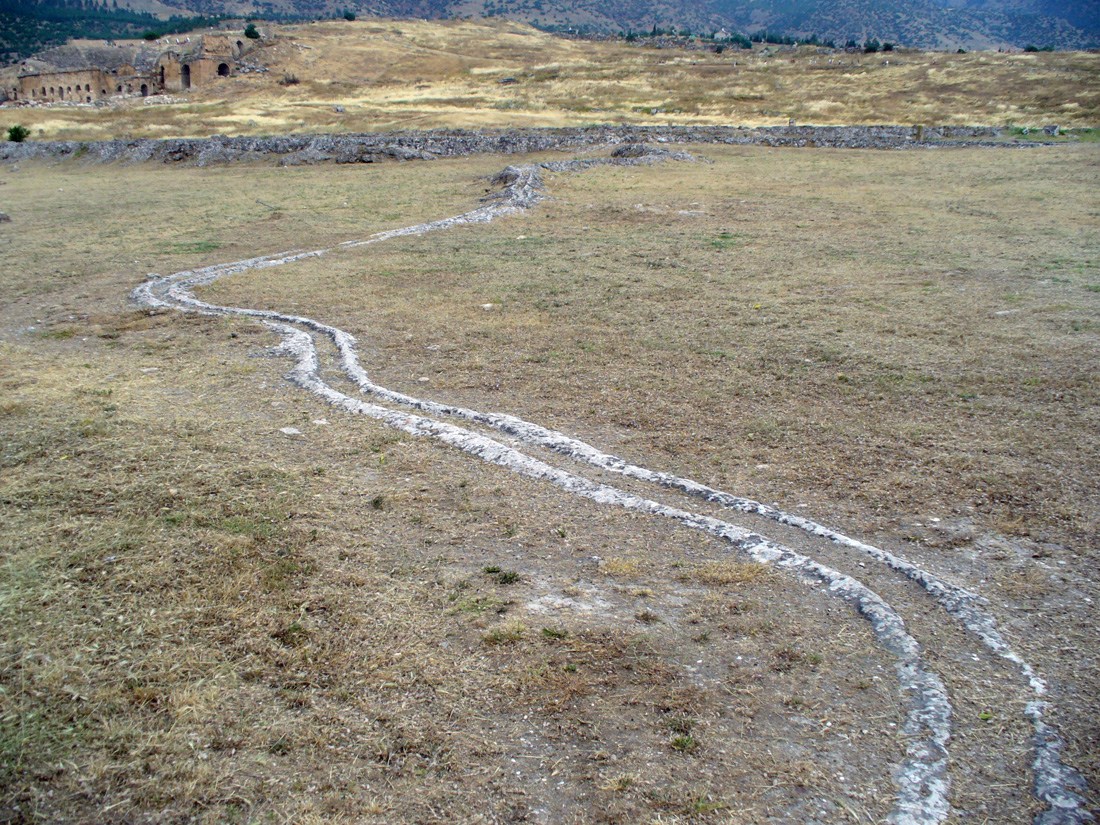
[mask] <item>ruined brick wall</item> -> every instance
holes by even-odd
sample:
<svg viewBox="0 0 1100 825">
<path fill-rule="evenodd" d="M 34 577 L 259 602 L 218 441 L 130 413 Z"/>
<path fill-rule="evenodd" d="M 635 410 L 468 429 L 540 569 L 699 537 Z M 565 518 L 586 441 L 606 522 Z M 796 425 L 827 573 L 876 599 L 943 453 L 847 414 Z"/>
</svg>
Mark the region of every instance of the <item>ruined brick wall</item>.
<svg viewBox="0 0 1100 825">
<path fill-rule="evenodd" d="M 234 74 L 240 56 L 257 48 L 258 42 L 234 33 L 204 34 L 196 46 L 168 50 L 161 54 L 151 72 L 144 74 L 138 73 L 133 66 L 127 65 L 111 70 L 97 68 L 30 74 L 0 85 L 0 95 L 14 101 L 43 102 L 71 101 L 89 103 L 118 95 L 139 94 L 143 96 L 165 92 L 184 92 Z"/>
<path fill-rule="evenodd" d="M 12 89 L 9 94 L 14 100 L 95 102 L 115 92 L 111 77 L 100 69 L 84 69 L 79 70 L 28 75 L 20 77 L 18 87 Z"/>
<path fill-rule="evenodd" d="M 231 58 L 205 57 L 190 62 L 192 86 L 205 86 L 221 77 L 228 77 L 232 73 L 233 63 Z"/>
<path fill-rule="evenodd" d="M 165 91 L 178 92 L 190 87 L 190 74 L 189 69 L 185 78 L 184 66 L 178 55 L 167 51 L 158 58 L 154 71 L 154 75 L 160 88 Z M 185 87 L 185 79 L 187 83 Z"/>
<path fill-rule="evenodd" d="M 245 37 L 241 34 L 203 34 L 202 39 L 203 56 L 237 58 L 254 49 L 256 42 Z"/>
</svg>

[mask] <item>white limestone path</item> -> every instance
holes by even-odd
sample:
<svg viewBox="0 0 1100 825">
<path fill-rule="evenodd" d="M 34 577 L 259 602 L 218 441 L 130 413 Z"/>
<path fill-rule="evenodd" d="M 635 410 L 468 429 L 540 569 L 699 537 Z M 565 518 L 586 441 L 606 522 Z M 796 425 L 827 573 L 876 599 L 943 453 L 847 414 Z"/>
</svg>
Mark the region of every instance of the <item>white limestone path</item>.
<svg viewBox="0 0 1100 825">
<path fill-rule="evenodd" d="M 657 151 L 616 158 L 592 159 L 508 168 L 494 179 L 504 187 L 481 205 L 461 215 L 379 233 L 325 249 L 281 253 L 161 276 L 153 274 L 131 294 L 143 306 L 201 313 L 250 317 L 263 320 L 283 337 L 281 352 L 296 359 L 288 380 L 349 413 L 364 415 L 411 434 L 435 438 L 482 460 L 552 484 L 586 499 L 667 518 L 724 540 L 755 561 L 789 571 L 803 579 L 825 584 L 829 594 L 850 603 L 870 624 L 879 643 L 895 657 L 899 684 L 909 698 L 904 732 L 908 743 L 906 761 L 895 770 L 896 795 L 889 821 L 898 825 L 936 825 L 949 815 L 948 745 L 951 731 L 951 707 L 942 679 L 927 667 L 918 644 L 894 609 L 863 583 L 809 557 L 727 521 L 666 505 L 555 467 L 480 433 L 439 419 L 452 418 L 495 429 L 529 445 L 546 448 L 590 466 L 700 498 L 733 510 L 759 515 L 858 552 L 919 584 L 942 608 L 989 649 L 1017 667 L 1032 694 L 1025 711 L 1034 728 L 1034 793 L 1046 807 L 1035 819 L 1036 825 L 1075 825 L 1093 820 L 1085 807 L 1083 778 L 1060 760 L 1061 738 L 1044 720 L 1046 684 L 1036 671 L 1004 641 L 981 596 L 944 580 L 898 556 L 800 516 L 682 478 L 630 463 L 564 434 L 506 414 L 487 413 L 405 395 L 374 384 L 358 361 L 355 340 L 349 333 L 307 317 L 266 310 L 212 305 L 195 297 L 193 290 L 226 276 L 322 256 L 331 251 L 373 245 L 396 237 L 429 233 L 468 224 L 484 223 L 531 208 L 545 198 L 540 170 L 575 171 L 602 164 L 639 165 L 670 157 L 685 160 L 685 155 Z M 325 337 L 336 349 L 336 365 L 362 392 L 376 399 L 418 411 L 404 412 L 348 396 L 323 382 L 314 334 Z"/>
</svg>

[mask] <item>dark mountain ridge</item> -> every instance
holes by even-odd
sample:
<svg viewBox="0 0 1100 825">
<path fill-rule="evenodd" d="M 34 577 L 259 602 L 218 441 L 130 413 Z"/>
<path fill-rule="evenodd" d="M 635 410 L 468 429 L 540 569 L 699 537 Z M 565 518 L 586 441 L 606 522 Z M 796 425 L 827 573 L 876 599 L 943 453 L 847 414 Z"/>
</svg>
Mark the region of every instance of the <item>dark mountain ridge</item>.
<svg viewBox="0 0 1100 825">
<path fill-rule="evenodd" d="M 1095 0 L 108 0 L 59 0 L 0 0 L 0 58 L 16 59 L 44 46 L 64 42 L 66 37 L 134 37 L 146 27 L 155 29 L 152 14 L 161 19 L 176 15 L 177 25 L 187 16 L 252 16 L 271 19 L 308 19 L 339 16 L 349 12 L 364 16 L 431 18 L 505 17 L 547 29 L 585 34 L 645 33 L 655 27 L 706 35 L 722 30 L 746 35 L 762 31 L 801 39 L 813 36 L 840 44 L 871 39 L 917 48 L 953 50 L 1041 47 L 1076 49 L 1100 47 L 1100 3 Z"/>
</svg>

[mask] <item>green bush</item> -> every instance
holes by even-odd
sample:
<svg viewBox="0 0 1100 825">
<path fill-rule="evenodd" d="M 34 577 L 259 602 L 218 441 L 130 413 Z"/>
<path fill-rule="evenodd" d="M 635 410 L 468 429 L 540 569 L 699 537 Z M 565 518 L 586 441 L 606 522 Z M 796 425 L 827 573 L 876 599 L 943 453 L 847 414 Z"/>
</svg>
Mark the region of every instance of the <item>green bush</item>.
<svg viewBox="0 0 1100 825">
<path fill-rule="evenodd" d="M 14 142 L 23 142 L 26 138 L 30 136 L 30 130 L 22 125 L 17 124 L 8 128 L 7 135 L 9 141 Z"/>
<path fill-rule="evenodd" d="M 356 14 L 350 10 L 343 13 L 343 19 L 350 22 L 356 20 Z"/>
<path fill-rule="evenodd" d="M 259 39 L 261 36 L 254 23 L 249 22 L 243 31 L 246 38 L 253 39 Z"/>
</svg>

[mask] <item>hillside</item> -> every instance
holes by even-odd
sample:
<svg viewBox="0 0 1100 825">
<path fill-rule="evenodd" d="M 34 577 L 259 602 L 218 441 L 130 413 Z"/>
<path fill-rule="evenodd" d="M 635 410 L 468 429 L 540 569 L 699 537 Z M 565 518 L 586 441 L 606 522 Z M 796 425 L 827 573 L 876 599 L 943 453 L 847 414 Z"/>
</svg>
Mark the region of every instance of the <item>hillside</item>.
<svg viewBox="0 0 1100 825">
<path fill-rule="evenodd" d="M 816 35 L 839 42 L 873 37 L 923 49 L 979 49 L 1047 45 L 1064 49 L 1100 45 L 1100 11 L 1097 4 L 1086 0 L 959 0 L 708 0 L 466 0 L 224 0 L 170 0 L 191 13 L 320 16 L 338 16 L 348 8 L 360 14 L 440 19 L 501 16 L 546 28 L 601 32 L 646 31 L 655 25 L 708 33 L 723 27 L 745 33 L 766 29 L 796 36 Z M 138 8 L 151 0 L 133 0 Z"/>
<path fill-rule="evenodd" d="M 342 21 L 277 27 L 278 36 L 255 55 L 267 70 L 218 80 L 185 96 L 117 99 L 105 106 L 4 106 L 0 125 L 18 122 L 32 129 L 33 138 L 75 139 L 303 133 L 341 133 L 400 129 L 581 126 L 593 124 L 786 125 L 791 118 L 800 124 L 916 124 L 1091 127 L 1100 122 L 1100 53 L 954 54 L 901 50 L 888 54 L 852 54 L 814 47 L 763 47 L 714 51 L 563 39 L 520 24 L 497 22 Z"/>
<path fill-rule="evenodd" d="M 763 31 L 797 38 L 817 37 L 839 43 L 876 39 L 922 49 L 957 50 L 1039 47 L 1076 49 L 1100 46 L 1100 4 L 1083 0 L 851 0 L 533 0 L 120 0 L 0 0 L 0 62 L 26 56 L 37 48 L 62 43 L 66 37 L 134 37 L 147 30 L 184 31 L 205 24 L 193 17 L 257 16 L 274 20 L 337 18 L 351 11 L 363 17 L 402 17 L 424 19 L 469 19 L 502 17 L 548 30 L 587 34 L 648 32 L 654 27 L 709 35 L 722 29 L 746 35 Z"/>
</svg>

